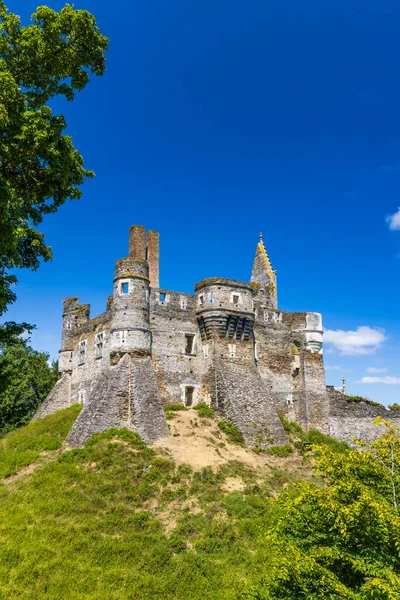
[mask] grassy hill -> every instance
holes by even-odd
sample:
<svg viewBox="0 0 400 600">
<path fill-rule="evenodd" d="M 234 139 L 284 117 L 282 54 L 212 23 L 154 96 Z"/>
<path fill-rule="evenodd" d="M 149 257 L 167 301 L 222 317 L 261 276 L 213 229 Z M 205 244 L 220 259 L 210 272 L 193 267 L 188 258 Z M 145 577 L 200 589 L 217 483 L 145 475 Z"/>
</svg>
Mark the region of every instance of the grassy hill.
<svg viewBox="0 0 400 600">
<path fill-rule="evenodd" d="M 137 435 L 125 430 L 112 430 L 93 437 L 83 449 L 66 450 L 62 445 L 81 407 L 73 406 L 6 435 L 0 442 L 0 599 L 51 600 L 218 600 L 367 599 L 394 600 L 400 599 L 399 517 L 392 505 L 392 482 L 375 456 L 347 449 L 345 445 L 314 431 L 305 433 L 295 424 L 284 423 L 291 442 L 287 447 L 273 448 L 268 453 L 244 447 L 238 430 L 205 406 L 187 411 L 174 405 L 166 411 L 171 434 L 149 449 Z M 316 459 L 325 465 L 326 482 L 311 469 Z M 313 441 L 320 444 L 316 454 L 306 450 Z M 396 431 L 396 451 L 400 458 L 400 439 Z"/>
<path fill-rule="evenodd" d="M 73 406 L 9 434 L 0 443 L 0 560 L 0 598 L 49 599 L 202 599 L 237 598 L 245 583 L 258 581 L 261 572 L 272 559 L 268 545 L 258 541 L 259 532 L 276 519 L 273 497 L 294 478 L 308 478 L 312 476 L 309 464 L 303 465 L 300 456 L 284 458 L 256 454 L 230 441 L 234 435 L 224 422 L 219 428 L 214 418 L 202 418 L 197 411 L 179 412 L 169 411 L 172 434 L 169 441 L 187 449 L 188 463 L 168 458 L 173 449 L 161 445 L 157 452 L 147 447 L 138 436 L 125 430 L 113 430 L 93 438 L 84 449 L 61 452 L 61 445 L 79 411 L 79 406 Z M 189 463 L 208 460 L 205 450 L 216 455 L 213 464 L 196 470 Z"/>
</svg>

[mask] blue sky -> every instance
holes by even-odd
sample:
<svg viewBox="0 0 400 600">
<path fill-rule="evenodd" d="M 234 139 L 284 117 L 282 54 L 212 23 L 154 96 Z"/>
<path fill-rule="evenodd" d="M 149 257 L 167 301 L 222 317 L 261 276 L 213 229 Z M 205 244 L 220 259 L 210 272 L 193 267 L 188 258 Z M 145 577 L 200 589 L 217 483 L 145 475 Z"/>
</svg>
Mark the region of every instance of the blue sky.
<svg viewBox="0 0 400 600">
<path fill-rule="evenodd" d="M 171 0 L 121 1 L 113 5 L 102 0 L 74 0 L 75 7 L 91 10 L 110 41 L 106 75 L 93 81 L 72 103 L 57 100 L 53 110 L 65 113 L 69 133 L 97 178 L 84 184 L 82 200 L 66 203 L 56 215 L 47 216 L 42 228 L 54 252 L 54 262 L 43 265 L 37 273 L 19 272 L 18 301 L 8 312 L 6 318 L 37 323 L 32 345 L 56 355 L 59 346 L 62 299 L 73 294 L 92 304 L 92 316 L 104 310 L 107 295 L 112 291 L 113 261 L 127 253 L 128 226 L 138 223 L 161 232 L 161 286 L 192 293 L 194 283 L 208 276 L 224 276 L 248 281 L 260 230 L 277 274 L 280 309 L 321 311 L 326 331 L 325 357 L 328 384 L 339 385 L 342 374 L 348 379 L 348 391 L 386 403 L 400 401 L 400 321 L 399 316 L 400 220 L 400 132 L 400 3 L 379 1 L 274 2 L 263 0 Z M 27 24 L 38 0 L 8 0 L 8 6 Z M 47 0 L 47 5 L 60 10 L 63 2 Z"/>
</svg>

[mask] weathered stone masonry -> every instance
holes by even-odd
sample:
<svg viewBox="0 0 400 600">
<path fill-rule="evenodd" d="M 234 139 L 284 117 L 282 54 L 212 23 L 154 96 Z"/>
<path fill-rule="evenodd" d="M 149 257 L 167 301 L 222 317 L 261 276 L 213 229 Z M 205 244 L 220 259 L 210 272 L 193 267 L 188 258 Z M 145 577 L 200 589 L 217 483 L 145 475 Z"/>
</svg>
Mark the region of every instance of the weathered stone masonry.
<svg viewBox="0 0 400 600">
<path fill-rule="evenodd" d="M 77 402 L 84 406 L 67 439 L 71 446 L 82 446 L 92 434 L 114 427 L 125 427 L 138 432 L 148 444 L 169 433 L 163 409 L 163 404 L 179 402 L 192 406 L 202 401 L 217 409 L 240 428 L 248 445 L 263 447 L 288 441 L 277 414 L 280 413 L 308 429 L 314 428 L 346 438 L 348 428 L 329 406 L 335 399 L 326 391 L 322 351 L 322 319 L 319 313 L 289 313 L 278 310 L 276 278 L 261 237 L 257 246 L 250 283 L 221 278 L 207 279 L 195 284 L 195 294 L 180 293 L 159 287 L 159 233 L 134 225 L 129 234 L 129 256 L 116 261 L 112 295 L 108 299 L 105 312 L 91 320 L 89 304 L 80 304 L 76 297 L 64 299 L 61 346 L 59 356 L 59 380 L 35 417 L 40 417 Z"/>
</svg>

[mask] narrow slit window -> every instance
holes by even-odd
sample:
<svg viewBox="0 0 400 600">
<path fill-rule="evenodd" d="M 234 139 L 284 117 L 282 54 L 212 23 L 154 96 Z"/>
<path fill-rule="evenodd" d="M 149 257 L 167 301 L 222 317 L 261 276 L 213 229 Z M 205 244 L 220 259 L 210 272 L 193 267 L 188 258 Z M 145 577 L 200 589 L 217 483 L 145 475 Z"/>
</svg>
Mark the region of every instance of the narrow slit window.
<svg viewBox="0 0 400 600">
<path fill-rule="evenodd" d="M 202 305 L 204 304 L 204 295 L 200 295 L 199 298 L 199 304 Z"/>
<path fill-rule="evenodd" d="M 213 304 L 214 302 L 214 294 L 212 291 L 209 296 L 209 300 L 210 304 Z"/>
<path fill-rule="evenodd" d="M 185 388 L 185 406 L 189 407 L 193 405 L 194 387 L 192 386 L 188 386 L 186 387 Z"/>
<path fill-rule="evenodd" d="M 237 307 L 239 304 L 239 297 L 240 299 L 239 295 L 233 294 L 232 299 L 233 305 Z"/>
<path fill-rule="evenodd" d="M 95 357 L 100 359 L 103 355 L 104 337 L 104 333 L 102 332 L 97 334 L 96 333 L 95 342 Z"/>
<path fill-rule="evenodd" d="M 194 342 L 195 336 L 192 334 L 185 334 L 185 354 L 191 355 L 194 354 Z"/>
<path fill-rule="evenodd" d="M 85 341 L 83 341 L 79 343 L 79 365 L 81 365 L 85 363 L 86 356 L 86 352 L 87 342 Z"/>
<path fill-rule="evenodd" d="M 128 331 L 126 330 L 121 330 L 120 333 L 120 341 L 121 343 L 125 343 L 127 340 L 128 335 Z"/>
</svg>

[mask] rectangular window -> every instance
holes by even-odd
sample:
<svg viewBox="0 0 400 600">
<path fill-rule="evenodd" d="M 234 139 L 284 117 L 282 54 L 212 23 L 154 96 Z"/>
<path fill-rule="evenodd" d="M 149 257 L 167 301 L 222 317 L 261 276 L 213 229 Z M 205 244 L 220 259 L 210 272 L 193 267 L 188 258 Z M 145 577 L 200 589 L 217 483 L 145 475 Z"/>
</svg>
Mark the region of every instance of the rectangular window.
<svg viewBox="0 0 400 600">
<path fill-rule="evenodd" d="M 185 354 L 191 355 L 194 354 L 194 343 L 195 335 L 193 334 L 185 334 Z"/>
<path fill-rule="evenodd" d="M 186 387 L 185 388 L 185 406 L 189 407 L 192 406 L 193 403 L 194 387 L 190 386 Z"/>
<path fill-rule="evenodd" d="M 160 292 L 159 295 L 159 300 L 160 304 L 164 304 L 166 301 L 166 293 Z"/>
<path fill-rule="evenodd" d="M 102 357 L 103 355 L 104 335 L 103 331 L 100 333 L 96 334 L 95 339 L 95 357 L 98 358 Z"/>
<path fill-rule="evenodd" d="M 129 292 L 129 283 L 127 282 L 123 282 L 120 284 L 120 288 L 121 294 L 128 294 Z"/>
<path fill-rule="evenodd" d="M 203 305 L 204 303 L 204 295 L 200 295 L 199 298 L 199 305 Z"/>
<path fill-rule="evenodd" d="M 214 302 L 214 294 L 212 291 L 209 296 L 209 300 L 210 304 L 213 304 Z"/>
<path fill-rule="evenodd" d="M 237 307 L 239 304 L 239 299 L 240 299 L 239 295 L 233 294 L 232 297 L 232 301 L 234 306 Z"/>
<path fill-rule="evenodd" d="M 79 344 L 79 365 L 81 365 L 85 363 L 86 356 L 86 352 L 87 342 L 85 339 L 85 341 L 81 341 Z"/>
</svg>

